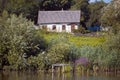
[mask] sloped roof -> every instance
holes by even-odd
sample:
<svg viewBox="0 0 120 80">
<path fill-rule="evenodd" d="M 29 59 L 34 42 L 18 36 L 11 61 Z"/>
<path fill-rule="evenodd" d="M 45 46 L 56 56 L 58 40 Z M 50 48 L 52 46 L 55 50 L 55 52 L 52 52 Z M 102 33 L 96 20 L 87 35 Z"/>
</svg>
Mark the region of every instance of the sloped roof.
<svg viewBox="0 0 120 80">
<path fill-rule="evenodd" d="M 53 23 L 79 23 L 80 21 L 80 11 L 39 11 L 38 16 L 38 24 L 42 24 Z"/>
</svg>

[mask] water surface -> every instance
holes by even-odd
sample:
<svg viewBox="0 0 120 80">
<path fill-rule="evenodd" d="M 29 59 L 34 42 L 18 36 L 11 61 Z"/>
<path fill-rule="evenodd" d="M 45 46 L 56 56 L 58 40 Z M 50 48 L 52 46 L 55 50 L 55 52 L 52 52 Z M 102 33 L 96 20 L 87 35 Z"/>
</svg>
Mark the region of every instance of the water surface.
<svg viewBox="0 0 120 80">
<path fill-rule="evenodd" d="M 116 75 L 112 73 L 106 74 L 107 73 L 92 74 L 88 74 L 90 75 L 84 74 L 85 75 L 78 73 L 73 73 L 75 74 L 71 73 L 55 73 L 51 74 L 53 73 L 49 73 L 35 72 L 18 72 L 14 71 L 10 72 L 6 71 L 1 71 L 0 74 L 0 80 L 120 80 L 120 76 L 118 75 Z"/>
</svg>

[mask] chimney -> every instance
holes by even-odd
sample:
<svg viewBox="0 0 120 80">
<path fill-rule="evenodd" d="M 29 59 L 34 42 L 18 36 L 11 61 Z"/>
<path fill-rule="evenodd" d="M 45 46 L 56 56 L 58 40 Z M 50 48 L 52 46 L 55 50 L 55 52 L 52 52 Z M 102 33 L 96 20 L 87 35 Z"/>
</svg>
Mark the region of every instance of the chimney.
<svg viewBox="0 0 120 80">
<path fill-rule="evenodd" d="M 64 10 L 62 7 L 62 12 Z"/>
</svg>

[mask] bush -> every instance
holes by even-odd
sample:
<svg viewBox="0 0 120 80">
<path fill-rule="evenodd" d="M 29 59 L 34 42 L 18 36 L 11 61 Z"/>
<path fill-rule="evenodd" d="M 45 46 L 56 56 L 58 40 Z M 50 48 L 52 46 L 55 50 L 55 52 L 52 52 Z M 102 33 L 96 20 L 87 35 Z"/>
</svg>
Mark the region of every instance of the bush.
<svg viewBox="0 0 120 80">
<path fill-rule="evenodd" d="M 4 59 L 8 61 L 4 61 L 2 60 L 3 62 L 2 62 L 3 66 L 9 64 L 11 67 L 12 68 L 18 69 L 18 67 L 23 66 L 25 64 L 24 68 L 26 66 L 27 66 L 25 62 L 24 63 L 25 58 L 23 57 L 24 53 L 28 54 L 25 56 L 28 57 L 31 55 L 35 55 L 41 51 L 41 50 L 45 50 L 46 46 L 45 40 L 41 37 L 37 35 L 36 36 L 36 32 L 33 26 L 33 22 L 30 21 L 25 18 L 24 19 L 22 15 L 18 16 L 17 16 L 13 14 L 14 15 L 10 15 L 7 17 L 1 17 L 3 20 L 4 21 L 0 20 L 0 23 L 3 23 L 1 24 L 0 25 L 0 42 L 1 40 L 0 48 L 0 52 L 3 56 L 2 57 L 3 60 Z M 6 64 L 3 64 L 5 62 L 9 61 L 8 62 L 10 63 Z"/>
<path fill-rule="evenodd" d="M 73 32 L 76 33 L 82 33 L 82 34 L 86 33 L 86 31 L 84 27 L 80 26 L 78 29 L 74 29 Z"/>
</svg>

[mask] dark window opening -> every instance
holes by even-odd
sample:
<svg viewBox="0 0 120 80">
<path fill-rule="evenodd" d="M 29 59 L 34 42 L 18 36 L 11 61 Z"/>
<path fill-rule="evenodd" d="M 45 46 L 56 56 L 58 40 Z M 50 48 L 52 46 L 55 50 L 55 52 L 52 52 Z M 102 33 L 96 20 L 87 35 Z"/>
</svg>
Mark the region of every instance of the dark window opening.
<svg viewBox="0 0 120 80">
<path fill-rule="evenodd" d="M 62 25 L 62 30 L 65 30 L 66 26 L 64 25 Z"/>
<path fill-rule="evenodd" d="M 53 25 L 53 26 L 52 30 L 56 30 L 56 25 Z"/>
<path fill-rule="evenodd" d="M 71 30 L 74 30 L 75 28 L 75 24 L 72 24 L 71 26 Z"/>
</svg>

